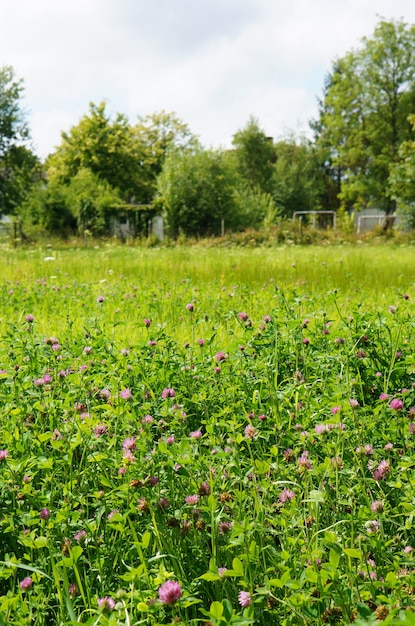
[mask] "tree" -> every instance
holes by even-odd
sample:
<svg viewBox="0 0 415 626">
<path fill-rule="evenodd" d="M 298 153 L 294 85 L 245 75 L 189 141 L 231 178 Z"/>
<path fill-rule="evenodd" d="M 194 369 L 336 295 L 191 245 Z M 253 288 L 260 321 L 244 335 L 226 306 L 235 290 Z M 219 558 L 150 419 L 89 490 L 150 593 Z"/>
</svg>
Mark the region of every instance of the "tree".
<svg viewBox="0 0 415 626">
<path fill-rule="evenodd" d="M 126 201 L 133 199 L 137 201 L 144 200 L 144 186 L 140 176 L 140 167 L 143 157 L 131 127 L 126 117 L 118 113 L 113 121 L 105 111 L 105 103 L 101 101 L 100 105 L 90 104 L 89 114 L 82 117 L 79 123 L 67 133 L 62 133 L 62 142 L 55 152 L 47 158 L 46 165 L 48 179 L 58 181 L 62 184 L 69 184 L 72 178 L 76 176 L 80 170 L 89 169 L 91 173 L 119 192 L 122 198 Z"/>
<path fill-rule="evenodd" d="M 402 143 L 399 149 L 399 160 L 391 167 L 390 184 L 391 195 L 398 203 L 398 209 L 412 228 L 415 226 L 415 141 L 412 139 Z M 415 132 L 415 115 L 413 115 L 408 118 Z"/>
<path fill-rule="evenodd" d="M 268 137 L 265 133 L 259 126 L 257 119 L 251 116 L 248 121 L 245 127 L 234 134 L 232 142 L 235 156 L 239 173 L 251 188 L 264 193 L 270 193 L 272 185 L 273 163 L 275 160 L 275 149 L 272 138 Z"/>
<path fill-rule="evenodd" d="M 21 100 L 23 92 L 23 81 L 16 79 L 12 67 L 6 66 L 0 69 L 0 212 L 7 213 L 15 213 L 27 194 L 30 188 L 40 176 L 40 162 L 27 145 L 29 138 L 29 130 L 21 104 Z"/>
<path fill-rule="evenodd" d="M 330 147 L 332 164 L 341 174 L 339 198 L 345 207 L 375 205 L 391 213 L 396 204 L 389 187 L 389 176 L 393 165 L 399 158 L 399 145 L 409 138 L 410 128 L 408 117 L 415 109 L 415 27 L 406 25 L 403 21 L 386 21 L 380 20 L 371 39 L 363 38 L 361 47 L 348 53 L 342 58 L 335 61 L 332 74 L 326 82 L 326 90 L 320 109 L 320 120 L 314 127 L 317 131 L 317 143 L 325 147 Z"/>
<path fill-rule="evenodd" d="M 293 137 L 276 143 L 276 161 L 273 169 L 272 188 L 272 195 L 276 206 L 284 217 L 291 217 L 295 211 L 321 210 L 325 191 L 325 175 L 321 161 L 321 153 L 306 139 L 297 140 Z"/>
<path fill-rule="evenodd" d="M 147 202 L 151 201 L 156 191 L 157 181 L 157 177 L 161 172 L 166 157 L 169 151 L 180 149 L 186 149 L 196 142 L 196 138 L 191 132 L 187 124 L 182 121 L 173 113 L 169 113 L 163 111 L 142 117 L 139 117 L 139 121 L 133 128 L 134 135 L 140 147 L 142 176 L 143 184 L 147 198 Z"/>
<path fill-rule="evenodd" d="M 206 150 L 196 145 L 189 149 L 168 153 L 161 173 L 157 180 L 157 204 L 161 207 L 168 228 L 173 236 L 177 236 L 181 231 L 189 235 L 195 236 L 218 235 L 221 231 L 221 221 L 225 220 L 226 226 L 231 227 L 237 225 L 237 202 L 234 193 L 238 178 L 237 171 L 221 151 Z"/>
</svg>

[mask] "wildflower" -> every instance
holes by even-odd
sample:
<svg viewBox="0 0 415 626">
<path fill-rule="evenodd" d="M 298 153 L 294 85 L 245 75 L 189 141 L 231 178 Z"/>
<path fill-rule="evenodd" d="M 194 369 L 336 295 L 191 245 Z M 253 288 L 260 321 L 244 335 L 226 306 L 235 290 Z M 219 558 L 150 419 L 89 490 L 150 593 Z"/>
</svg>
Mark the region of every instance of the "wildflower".
<svg viewBox="0 0 415 626">
<path fill-rule="evenodd" d="M 365 527 L 368 533 L 370 534 L 374 534 L 379 530 L 380 526 L 378 521 L 376 520 L 370 520 L 365 523 Z"/>
<path fill-rule="evenodd" d="M 200 484 L 198 492 L 200 496 L 208 496 L 210 493 L 210 487 L 209 483 L 205 481 Z"/>
<path fill-rule="evenodd" d="M 370 444 L 365 444 L 364 449 L 364 454 L 368 456 L 372 455 L 374 451 L 373 448 L 374 447 Z"/>
<path fill-rule="evenodd" d="M 87 535 L 86 531 L 81 529 L 82 530 L 77 531 L 74 536 L 74 540 L 80 543 L 84 541 L 87 537 Z"/>
<path fill-rule="evenodd" d="M 158 593 L 160 601 L 164 604 L 170 605 L 174 605 L 180 598 L 182 594 L 182 591 L 179 583 L 175 581 L 171 581 L 167 581 L 159 588 Z"/>
<path fill-rule="evenodd" d="M 197 340 L 197 342 L 200 346 L 204 346 L 205 344 L 205 340 L 201 338 Z"/>
<path fill-rule="evenodd" d="M 249 320 L 249 317 L 247 313 L 245 312 L 240 312 L 239 314 L 238 312 L 238 317 L 240 320 L 245 322 Z"/>
<path fill-rule="evenodd" d="M 218 570 L 218 574 L 221 579 L 224 575 L 227 570 L 228 572 L 228 568 L 224 567 L 219 567 Z"/>
<path fill-rule="evenodd" d="M 186 309 L 191 312 L 192 312 L 194 311 L 194 307 L 193 303 L 190 303 L 186 304 Z"/>
<path fill-rule="evenodd" d="M 302 342 L 305 346 L 309 345 L 310 341 L 310 339 L 308 338 L 304 338 L 302 341 Z"/>
<path fill-rule="evenodd" d="M 358 408 L 360 406 L 358 400 L 352 398 L 349 400 L 349 404 L 351 408 Z"/>
<path fill-rule="evenodd" d="M 99 295 L 96 300 L 98 304 L 99 303 L 102 303 L 104 301 L 104 297 L 101 295 Z"/>
<path fill-rule="evenodd" d="M 190 432 L 189 437 L 193 439 L 200 439 L 202 436 L 202 432 L 200 430 L 197 430 Z"/>
<path fill-rule="evenodd" d="M 406 293 L 404 293 L 403 296 L 404 299 L 407 300 L 409 299 L 409 295 Z"/>
<path fill-rule="evenodd" d="M 130 449 L 124 449 L 123 456 L 122 458 L 125 465 L 132 463 L 133 463 L 137 460 L 136 459 Z"/>
<path fill-rule="evenodd" d="M 331 413 L 334 415 L 338 413 L 340 410 L 341 412 L 342 407 L 340 406 L 335 406 L 337 407 L 332 407 L 331 409 Z"/>
<path fill-rule="evenodd" d="M 164 399 L 168 398 L 172 398 L 176 396 L 175 390 L 172 388 L 164 388 L 162 391 L 161 397 Z"/>
<path fill-rule="evenodd" d="M 98 424 L 94 427 L 93 431 L 96 436 L 100 437 L 107 433 L 108 429 L 107 425 L 103 424 Z"/>
<path fill-rule="evenodd" d="M 386 451 L 391 451 L 393 448 L 393 443 L 389 442 L 385 444 L 384 449 Z"/>
<path fill-rule="evenodd" d="M 361 349 L 357 351 L 355 355 L 357 359 L 361 359 L 366 358 L 366 352 L 363 350 Z"/>
<path fill-rule="evenodd" d="M 50 514 L 49 510 L 46 508 L 42 508 L 39 514 L 41 519 L 45 520 L 49 518 Z"/>
<path fill-rule="evenodd" d="M 257 429 L 251 425 L 249 423 L 245 428 L 244 430 L 245 436 L 248 439 L 253 439 L 258 433 Z"/>
<path fill-rule="evenodd" d="M 412 546 L 408 545 L 406 546 L 405 546 L 404 550 L 405 554 L 409 555 L 413 552 L 414 548 Z"/>
<path fill-rule="evenodd" d="M 197 504 L 199 501 L 199 496 L 196 494 L 192 495 L 190 495 L 186 496 L 185 500 L 187 504 L 192 506 Z"/>
<path fill-rule="evenodd" d="M 218 363 L 227 359 L 227 355 L 224 352 L 220 351 L 216 353 L 215 358 L 216 362 Z"/>
<path fill-rule="evenodd" d="M 379 396 L 379 400 L 384 401 L 389 399 L 389 394 L 385 393 L 381 393 Z"/>
<path fill-rule="evenodd" d="M 292 500 L 295 496 L 295 494 L 292 490 L 286 489 L 285 489 L 280 493 L 279 497 L 279 501 L 282 503 L 288 502 Z"/>
<path fill-rule="evenodd" d="M 397 309 L 397 307 L 393 305 L 390 305 L 388 308 L 389 312 L 392 314 L 396 313 Z"/>
<path fill-rule="evenodd" d="M 263 318 L 263 320 L 266 324 L 271 322 L 272 319 L 271 316 L 267 315 L 264 315 Z"/>
<path fill-rule="evenodd" d="M 101 391 L 100 389 L 99 395 L 101 398 L 107 401 L 109 401 L 111 397 L 111 393 L 109 389 L 102 389 Z"/>
<path fill-rule="evenodd" d="M 327 431 L 327 426 L 324 424 L 319 424 L 315 426 L 315 430 L 316 434 L 321 434 Z"/>
<path fill-rule="evenodd" d="M 0 450 L 0 461 L 2 461 L 6 459 L 9 453 L 9 451 L 5 449 L 1 449 L 3 450 Z"/>
<path fill-rule="evenodd" d="M 132 393 L 130 389 L 126 388 L 126 389 L 121 390 L 119 394 L 120 398 L 125 399 L 123 400 L 128 400 L 132 398 Z"/>
<path fill-rule="evenodd" d="M 345 342 L 344 338 L 338 337 L 334 340 L 334 343 L 337 345 L 341 345 L 345 343 Z"/>
<path fill-rule="evenodd" d="M 20 583 L 19 585 L 22 590 L 26 590 L 32 587 L 33 582 L 32 578 L 28 577 L 25 577 Z"/>
<path fill-rule="evenodd" d="M 86 346 L 85 348 L 84 346 L 83 353 L 86 354 L 91 354 L 93 352 L 93 348 L 90 346 Z"/>
<path fill-rule="evenodd" d="M 395 398 L 393 399 L 392 399 L 389 405 L 391 409 L 395 410 L 396 411 L 401 410 L 403 407 L 403 402 L 400 400 L 396 398 Z"/>
<path fill-rule="evenodd" d="M 134 436 L 130 437 L 128 437 L 123 441 L 122 446 L 123 450 L 126 451 L 128 450 L 133 451 L 136 449 L 136 441 Z"/>
<path fill-rule="evenodd" d="M 119 509 L 113 509 L 113 510 L 109 512 L 107 517 L 108 521 L 111 521 L 115 515 L 119 513 Z"/>
<path fill-rule="evenodd" d="M 246 608 L 250 606 L 251 602 L 252 601 L 250 592 L 244 591 L 240 591 L 238 595 L 238 601 L 241 607 Z"/>
<path fill-rule="evenodd" d="M 220 534 L 223 535 L 230 531 L 232 527 L 232 523 L 231 522 L 223 521 L 218 523 L 218 529 Z"/>
<path fill-rule="evenodd" d="M 98 605 L 99 609 L 109 611 L 109 612 L 113 610 L 114 609 L 116 604 L 113 598 L 109 597 L 98 598 Z"/>
<path fill-rule="evenodd" d="M 155 347 L 157 344 L 158 343 L 154 340 L 150 340 L 148 343 L 149 347 Z"/>
<path fill-rule="evenodd" d="M 378 500 L 374 500 L 371 504 L 371 511 L 375 513 L 382 512 L 384 507 L 384 503 L 382 501 Z"/>
<path fill-rule="evenodd" d="M 332 457 L 331 460 L 332 465 L 334 468 L 341 469 L 345 466 L 344 465 L 342 458 L 338 455 Z"/>
<path fill-rule="evenodd" d="M 170 505 L 170 503 L 168 499 L 164 497 L 162 497 L 158 500 L 158 504 L 161 509 L 167 509 Z"/>
<path fill-rule="evenodd" d="M 147 318 L 144 318 L 143 323 L 144 321 L 144 325 L 148 328 L 149 328 L 151 324 L 151 320 Z"/>
<path fill-rule="evenodd" d="M 385 460 L 382 460 L 378 465 L 377 469 L 375 470 L 373 474 L 373 478 L 378 481 L 380 480 L 384 480 L 386 478 L 390 471 L 390 465 L 389 461 Z"/>
<path fill-rule="evenodd" d="M 304 451 L 297 461 L 299 466 L 299 470 L 303 472 L 307 470 L 311 470 L 313 466 L 312 465 L 311 461 L 309 459 L 309 455 L 308 451 Z"/>
<path fill-rule="evenodd" d="M 171 436 L 167 437 L 166 442 L 167 445 L 170 445 L 174 443 L 175 439 L 174 435 L 169 435 Z"/>
<path fill-rule="evenodd" d="M 148 424 L 150 424 L 154 422 L 154 420 L 153 416 L 149 415 L 145 415 L 142 419 L 141 421 L 143 425 Z"/>
<path fill-rule="evenodd" d="M 147 500 L 144 498 L 140 498 L 138 501 L 137 506 L 138 510 L 142 512 L 144 512 L 148 511 L 148 507 L 149 508 Z"/>
<path fill-rule="evenodd" d="M 26 322 L 31 323 L 35 322 L 34 321 L 34 316 L 31 314 L 27 314 L 25 318 Z"/>
</svg>

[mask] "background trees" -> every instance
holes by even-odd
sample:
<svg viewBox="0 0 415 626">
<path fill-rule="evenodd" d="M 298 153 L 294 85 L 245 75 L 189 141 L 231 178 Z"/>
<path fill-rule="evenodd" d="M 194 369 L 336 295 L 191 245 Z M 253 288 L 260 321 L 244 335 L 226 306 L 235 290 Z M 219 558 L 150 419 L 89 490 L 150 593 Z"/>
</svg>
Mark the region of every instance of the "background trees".
<svg viewBox="0 0 415 626">
<path fill-rule="evenodd" d="M 190 235 L 218 234 L 223 226 L 233 230 L 272 224 L 282 218 L 290 218 L 295 211 L 323 209 L 348 210 L 370 206 L 393 212 L 398 205 L 412 215 L 415 201 L 415 144 L 413 134 L 415 114 L 415 27 L 402 22 L 380 20 L 372 36 L 362 39 L 359 46 L 335 61 L 325 82 L 317 119 L 309 123 L 314 134 L 313 140 L 292 135 L 276 139 L 268 136 L 253 115 L 232 137 L 232 150 L 204 148 L 183 121 L 174 113 L 160 112 L 138 117 L 133 124 L 123 114 L 109 115 L 104 102 L 90 105 L 87 113 L 68 131 L 62 133 L 62 142 L 41 166 L 28 144 L 29 130 L 21 107 L 22 83 L 7 66 L 0 71 L 0 200 L 2 212 L 17 212 L 46 230 L 58 231 L 87 228 L 95 234 L 106 234 L 109 214 L 142 204 L 142 225 L 157 211 L 163 214 L 173 236 L 182 231 Z"/>
<path fill-rule="evenodd" d="M 384 208 L 389 213 L 395 209 L 396 203 L 390 188 L 390 170 L 399 159 L 399 146 L 410 137 L 410 125 L 407 117 L 415 111 L 415 27 L 399 22 L 380 21 L 372 37 L 363 39 L 361 47 L 336 60 L 331 73 L 326 83 L 324 96 L 320 106 L 320 117 L 315 127 L 317 144 L 329 150 L 329 158 L 340 176 L 339 198 L 345 207 L 370 205 Z"/>
<path fill-rule="evenodd" d="M 14 213 L 23 201 L 31 187 L 40 175 L 40 162 L 28 146 L 29 138 L 29 128 L 21 104 L 23 89 L 23 82 L 15 77 L 13 70 L 10 66 L 5 66 L 0 69 L 0 213 Z"/>
</svg>

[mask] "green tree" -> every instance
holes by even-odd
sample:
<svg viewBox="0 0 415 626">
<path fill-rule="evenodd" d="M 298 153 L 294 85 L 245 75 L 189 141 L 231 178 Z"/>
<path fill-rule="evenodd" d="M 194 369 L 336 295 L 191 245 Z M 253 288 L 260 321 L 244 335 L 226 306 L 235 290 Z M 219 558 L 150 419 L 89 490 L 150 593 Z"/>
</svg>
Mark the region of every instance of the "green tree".
<svg viewBox="0 0 415 626">
<path fill-rule="evenodd" d="M 276 206 L 284 217 L 291 217 L 295 211 L 321 210 L 325 191 L 325 174 L 322 165 L 322 156 L 312 143 L 305 139 L 296 140 L 292 137 L 276 144 L 276 161 L 274 166 L 272 182 L 272 194 Z"/>
<path fill-rule="evenodd" d="M 140 149 L 141 160 L 140 165 L 142 174 L 143 194 L 147 202 L 151 201 L 156 191 L 157 183 L 157 177 L 161 172 L 166 157 L 169 151 L 188 148 L 196 141 L 187 124 L 178 118 L 175 113 L 169 113 L 162 111 L 143 117 L 139 117 L 139 121 L 132 129 Z"/>
<path fill-rule="evenodd" d="M 21 104 L 21 100 L 23 93 L 23 81 L 15 78 L 13 70 L 10 66 L 0 67 L 0 213 L 16 213 L 18 208 L 26 196 L 30 188 L 39 178 L 41 171 L 39 161 L 27 145 L 29 140 L 29 128 Z"/>
<path fill-rule="evenodd" d="M 173 236 L 177 236 L 181 232 L 194 236 L 205 236 L 220 233 L 222 219 L 228 229 L 237 226 L 238 220 L 237 211 L 238 205 L 235 195 L 235 189 L 238 183 L 238 176 L 234 166 L 221 151 L 207 150 L 195 145 L 190 149 L 168 153 L 162 170 L 157 181 L 157 203 L 162 210 L 168 228 Z"/>
<path fill-rule="evenodd" d="M 415 227 L 415 140 L 411 139 L 402 143 L 399 149 L 399 160 L 391 167 L 390 186 L 391 195 L 398 203 L 398 210 L 403 216 L 406 222 L 413 228 Z M 408 118 L 415 132 L 415 115 Z"/>
<path fill-rule="evenodd" d="M 415 109 L 415 26 L 409 26 L 402 21 L 387 21 L 381 20 L 377 26 L 372 37 L 363 39 L 360 47 L 334 62 L 333 71 L 326 83 L 324 98 L 321 104 L 319 122 L 313 126 L 317 131 L 317 143 L 331 150 L 331 163 L 341 174 L 339 198 L 345 207 L 376 205 L 391 213 L 396 206 L 389 187 L 389 177 L 392 165 L 399 159 L 399 148 L 402 142 L 409 139 L 410 128 L 408 117 Z"/>
<path fill-rule="evenodd" d="M 252 189 L 256 189 L 262 193 L 270 193 L 272 186 L 273 163 L 275 160 L 275 149 L 272 138 L 268 137 L 265 133 L 259 126 L 257 119 L 251 116 L 248 121 L 245 127 L 234 134 L 232 142 L 234 148 L 233 153 L 236 159 L 238 171 L 242 177 Z"/>
<path fill-rule="evenodd" d="M 113 121 L 105 111 L 105 102 L 98 105 L 90 104 L 89 114 L 85 115 L 68 133 L 62 133 L 62 140 L 60 145 L 54 153 L 47 158 L 46 165 L 48 179 L 58 181 L 63 184 L 69 184 L 72 178 L 76 176 L 80 170 L 88 169 L 93 174 L 119 192 L 125 201 L 133 199 L 141 202 L 144 193 L 142 181 L 140 177 L 140 166 L 143 156 L 133 131 L 126 117 L 118 113 Z"/>
</svg>

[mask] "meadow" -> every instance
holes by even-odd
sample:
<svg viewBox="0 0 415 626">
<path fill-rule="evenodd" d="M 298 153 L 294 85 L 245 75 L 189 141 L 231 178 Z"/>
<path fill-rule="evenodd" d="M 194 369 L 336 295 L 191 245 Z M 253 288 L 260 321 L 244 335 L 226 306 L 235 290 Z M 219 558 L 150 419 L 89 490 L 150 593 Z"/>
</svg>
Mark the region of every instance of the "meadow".
<svg viewBox="0 0 415 626">
<path fill-rule="evenodd" d="M 415 625 L 415 320 L 414 316 L 415 278 L 414 250 L 411 246 L 361 245 L 260 248 L 247 250 L 188 247 L 161 250 L 105 245 L 83 248 L 2 249 L 0 283 L 0 624 L 50 626 L 74 624 L 124 626 L 173 624 L 318 626 L 324 624 Z"/>
</svg>

